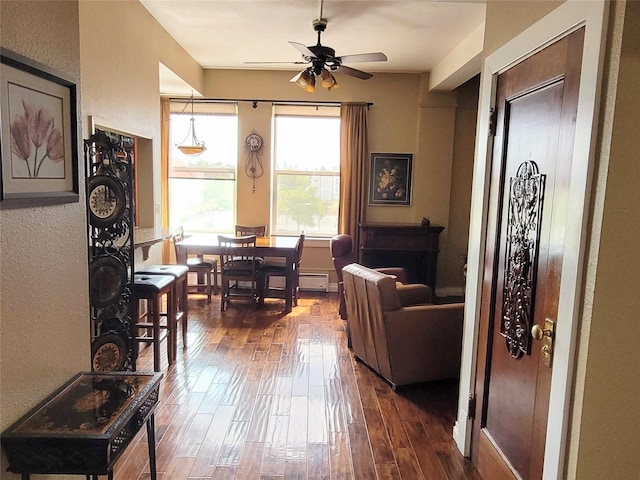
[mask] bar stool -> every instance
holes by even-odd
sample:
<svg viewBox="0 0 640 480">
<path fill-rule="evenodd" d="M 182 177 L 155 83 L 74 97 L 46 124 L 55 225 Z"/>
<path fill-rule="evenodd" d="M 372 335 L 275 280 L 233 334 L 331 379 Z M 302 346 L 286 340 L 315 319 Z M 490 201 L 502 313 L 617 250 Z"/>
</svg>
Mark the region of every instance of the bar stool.
<svg viewBox="0 0 640 480">
<path fill-rule="evenodd" d="M 134 274 L 134 286 L 133 290 L 135 299 L 138 305 L 140 300 L 147 300 L 148 312 L 142 317 L 136 319 L 136 328 L 146 328 L 148 334 L 151 329 L 151 336 L 140 336 L 136 330 L 135 341 L 139 343 L 153 343 L 154 371 L 160 371 L 160 329 L 166 329 L 168 339 L 167 350 L 168 362 L 171 366 L 174 360 L 172 345 L 173 341 L 176 310 L 173 293 L 176 281 L 173 275 L 156 275 Z M 162 295 L 166 295 L 167 303 L 166 325 L 161 325 L 161 319 L 162 315 L 160 307 Z M 152 321 L 140 321 L 145 317 Z"/>
<path fill-rule="evenodd" d="M 188 310 L 188 277 L 189 267 L 182 265 L 150 265 L 144 266 L 139 270 L 135 272 L 138 274 L 151 275 L 172 275 L 175 279 L 175 287 L 173 291 L 174 304 L 176 307 L 175 324 L 171 330 L 177 333 L 172 336 L 171 348 L 173 349 L 172 354 L 173 358 L 177 359 L 177 340 L 178 324 L 182 321 L 182 332 L 183 348 L 187 348 L 187 332 Z"/>
</svg>

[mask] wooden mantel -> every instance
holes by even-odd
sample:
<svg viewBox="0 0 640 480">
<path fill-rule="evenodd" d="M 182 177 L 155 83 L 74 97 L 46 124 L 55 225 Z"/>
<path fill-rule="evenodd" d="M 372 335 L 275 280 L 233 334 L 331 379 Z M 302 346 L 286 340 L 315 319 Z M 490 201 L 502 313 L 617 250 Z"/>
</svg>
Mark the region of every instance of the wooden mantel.
<svg viewBox="0 0 640 480">
<path fill-rule="evenodd" d="M 392 266 L 399 266 L 404 267 L 411 282 L 418 282 L 431 286 L 435 292 L 436 285 L 436 278 L 437 256 L 439 252 L 439 235 L 444 230 L 444 226 L 434 225 L 424 226 L 417 224 L 367 223 L 360 225 L 359 263 L 372 268 Z"/>
</svg>

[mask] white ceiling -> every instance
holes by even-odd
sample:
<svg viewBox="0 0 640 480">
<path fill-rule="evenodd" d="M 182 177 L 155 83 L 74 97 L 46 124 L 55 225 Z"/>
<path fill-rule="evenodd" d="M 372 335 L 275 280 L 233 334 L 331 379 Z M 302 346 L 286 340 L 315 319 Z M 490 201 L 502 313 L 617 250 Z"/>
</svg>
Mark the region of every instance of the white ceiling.
<svg viewBox="0 0 640 480">
<path fill-rule="evenodd" d="M 319 17 L 322 7 L 322 17 L 329 21 L 321 40 L 322 45 L 334 48 L 337 56 L 381 51 L 387 55 L 389 61 L 350 64 L 345 62 L 347 66 L 370 72 L 429 72 L 485 21 L 485 0 L 421 0 L 417 1 L 395 0 L 325 0 L 323 4 L 318 0 L 140 0 L 145 7 L 178 43 L 204 68 L 243 69 L 267 69 L 300 70 L 300 66 L 288 62 L 301 60 L 301 54 L 287 42 L 292 41 L 308 45 L 316 45 L 317 35 L 312 26 L 312 21 Z M 280 63 L 248 64 L 244 62 L 284 62 Z"/>
</svg>

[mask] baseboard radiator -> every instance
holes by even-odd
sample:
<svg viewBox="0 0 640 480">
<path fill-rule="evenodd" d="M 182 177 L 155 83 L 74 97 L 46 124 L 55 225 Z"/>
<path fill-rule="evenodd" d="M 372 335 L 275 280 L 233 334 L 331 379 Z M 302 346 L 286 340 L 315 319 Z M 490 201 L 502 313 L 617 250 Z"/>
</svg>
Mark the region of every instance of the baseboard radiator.
<svg viewBox="0 0 640 480">
<path fill-rule="evenodd" d="M 329 275 L 320 273 L 300 273 L 299 282 L 300 290 L 304 291 L 327 292 L 329 283 Z M 270 288 L 284 288 L 284 277 L 272 277 L 270 280 Z"/>
</svg>

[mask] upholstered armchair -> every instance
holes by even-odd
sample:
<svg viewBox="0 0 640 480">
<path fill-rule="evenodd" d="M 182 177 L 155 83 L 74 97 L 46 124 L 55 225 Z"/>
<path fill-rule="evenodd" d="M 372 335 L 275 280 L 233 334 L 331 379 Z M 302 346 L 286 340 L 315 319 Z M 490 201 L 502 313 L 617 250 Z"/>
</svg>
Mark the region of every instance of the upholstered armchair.
<svg viewBox="0 0 640 480">
<path fill-rule="evenodd" d="M 346 266 L 357 261 L 353 252 L 353 240 L 351 236 L 347 234 L 339 234 L 330 239 L 330 250 L 334 267 L 338 278 L 339 310 L 340 317 L 344 320 L 348 319 L 344 296 L 344 289 L 342 269 Z M 401 267 L 387 267 L 375 269 L 389 275 L 394 275 L 400 283 L 407 283 L 407 276 L 405 270 Z"/>
<path fill-rule="evenodd" d="M 357 264 L 353 263 L 343 268 L 344 285 L 349 328 L 353 352 L 357 358 L 365 363 L 389 382 L 394 390 L 398 386 L 440 379 L 458 377 L 460 368 L 464 303 L 438 305 L 431 304 L 431 289 L 425 285 L 409 285 L 413 288 L 404 292 L 404 286 L 398 290 L 396 279 L 390 276 Z M 410 299 L 418 305 L 408 305 Z"/>
</svg>

